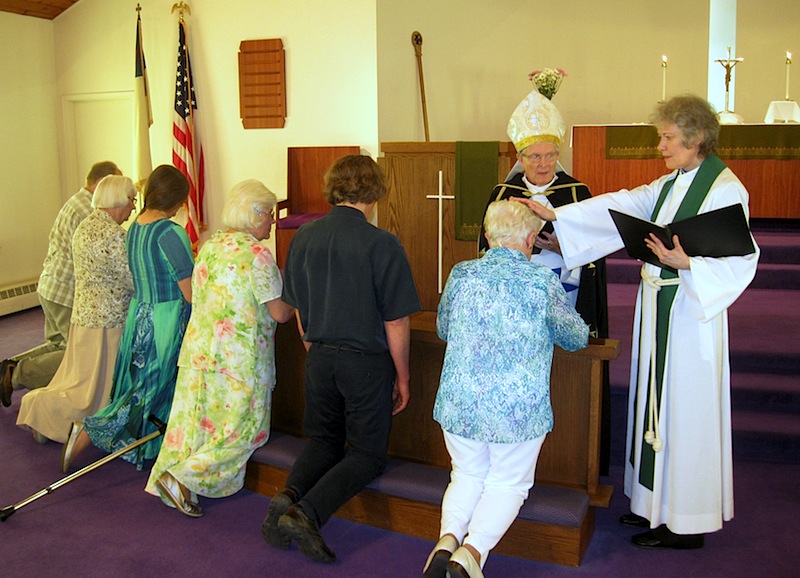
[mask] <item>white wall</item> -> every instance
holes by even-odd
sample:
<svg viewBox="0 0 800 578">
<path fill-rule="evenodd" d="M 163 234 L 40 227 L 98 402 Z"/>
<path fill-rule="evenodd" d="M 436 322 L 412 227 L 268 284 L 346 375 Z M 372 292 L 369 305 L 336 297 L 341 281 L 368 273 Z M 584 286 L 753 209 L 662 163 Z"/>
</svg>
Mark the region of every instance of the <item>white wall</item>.
<svg viewBox="0 0 800 578">
<path fill-rule="evenodd" d="M 745 59 L 735 66 L 737 89 L 735 111 L 742 116 L 747 123 L 762 123 L 770 101 L 784 99 L 786 79 L 785 52 L 790 51 L 793 56 L 790 68 L 790 99 L 800 101 L 800 3 L 795 0 L 770 0 L 763 2 L 752 0 L 738 0 L 737 12 L 739 24 L 737 39 L 737 55 Z"/>
<path fill-rule="evenodd" d="M 345 3 L 321 3 L 310 0 L 238 0 L 234 2 L 192 0 L 186 19 L 203 144 L 207 161 L 207 207 L 211 232 L 218 228 L 225 194 L 235 182 L 248 178 L 260 179 L 281 198 L 285 197 L 287 146 L 358 145 L 374 156 L 378 153 L 377 108 L 376 18 L 374 0 L 349 0 Z M 58 95 L 132 90 L 136 15 L 133 3 L 121 0 L 82 0 L 55 20 L 55 42 Z M 284 129 L 243 129 L 239 114 L 237 53 L 241 40 L 281 38 L 286 52 L 287 86 L 287 117 Z M 176 66 L 178 15 L 170 13 L 174 0 L 138 0 L 142 7 L 143 40 L 152 99 L 154 123 L 150 130 L 153 165 L 171 163 L 173 91 Z M 131 162 L 118 161 L 130 168 Z"/>
<path fill-rule="evenodd" d="M 53 24 L 49 21 L 0 12 L 0 151 L 0 276 L 0 287 L 38 279 L 47 248 L 49 230 L 60 206 L 60 180 L 56 134 L 55 81 L 52 34 Z"/>
<path fill-rule="evenodd" d="M 706 95 L 709 60 L 722 56 L 708 53 L 708 2 L 683 1 L 670 4 L 632 0 L 548 2 L 509 0 L 350 0 L 328 3 L 305 0 L 190 0 L 192 14 L 187 19 L 204 144 L 208 160 L 208 209 L 211 230 L 217 229 L 225 192 L 240 179 L 259 178 L 281 198 L 286 191 L 286 148 L 292 146 L 356 144 L 375 156 L 381 141 L 419 141 L 424 139 L 416 60 L 410 38 L 415 29 L 423 34 L 423 63 L 432 140 L 506 140 L 505 129 L 510 113 L 530 88 L 526 75 L 534 68 L 563 67 L 570 74 L 554 100 L 569 124 L 646 122 L 661 93 L 661 54 L 669 55 L 667 96 L 685 92 Z M 80 185 L 87 167 L 67 170 L 73 152 L 66 149 L 62 110 L 65 100 L 133 91 L 135 4 L 124 0 L 81 0 L 52 22 L 0 12 L 0 140 L 4 149 L 0 159 L 0 287 L 38 277 L 50 226 L 62 202 Z M 738 0 L 737 55 L 746 59 L 736 67 L 736 111 L 748 122 L 761 122 L 770 100 L 783 99 L 786 50 L 793 51 L 792 98 L 800 98 L 800 4 L 794 0 Z M 288 116 L 285 129 L 243 130 L 238 111 L 237 51 L 241 40 L 282 38 L 287 53 Z M 150 130 L 154 165 L 171 162 L 172 95 L 177 46 L 177 15 L 169 13 L 175 0 L 140 0 L 155 123 Z M 122 134 L 129 134 L 131 118 L 103 120 Z M 128 172 L 132 159 L 114 159 Z M 565 167 L 571 168 L 571 151 L 563 154 Z"/>
<path fill-rule="evenodd" d="M 424 137 L 416 59 L 410 37 L 414 29 L 423 34 L 423 64 L 431 140 L 507 140 L 505 129 L 509 116 L 531 87 L 526 75 L 532 70 L 560 66 L 570 74 L 553 100 L 569 125 L 647 122 L 652 109 L 661 97 L 661 54 L 668 55 L 667 97 L 689 92 L 706 97 L 709 62 L 726 55 L 708 53 L 709 1 L 653 2 L 626 0 L 559 2 L 504 0 L 404 0 L 378 0 L 379 127 L 381 141 L 421 141 Z M 736 55 L 746 59 L 735 67 L 735 110 L 749 123 L 761 123 L 770 101 L 783 99 L 785 82 L 785 51 L 792 51 L 795 57 L 790 81 L 792 99 L 800 98 L 800 3 L 795 0 L 737 0 Z M 563 150 L 564 165 L 571 168 L 571 150 Z"/>
<path fill-rule="evenodd" d="M 423 35 L 423 62 L 431 141 L 470 140 L 508 140 L 505 131 L 508 119 L 519 101 L 532 89 L 526 75 L 534 69 L 562 67 L 569 75 L 553 100 L 569 124 L 646 122 L 654 105 L 661 97 L 661 54 L 669 55 L 668 96 L 689 91 L 705 96 L 708 25 L 708 2 L 680 2 L 680 11 L 671 12 L 665 3 L 634 0 L 551 2 L 508 0 L 476 1 L 378 0 L 379 125 L 381 141 L 407 141 L 424 140 L 416 59 L 410 37 L 415 29 Z M 562 148 L 562 162 L 571 167 L 571 152 Z"/>
</svg>

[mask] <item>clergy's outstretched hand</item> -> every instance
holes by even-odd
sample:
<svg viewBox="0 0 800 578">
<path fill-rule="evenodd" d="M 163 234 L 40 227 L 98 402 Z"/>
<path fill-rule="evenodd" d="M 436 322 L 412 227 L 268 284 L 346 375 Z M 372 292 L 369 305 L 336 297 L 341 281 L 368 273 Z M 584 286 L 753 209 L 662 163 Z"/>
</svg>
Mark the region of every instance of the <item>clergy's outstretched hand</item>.
<svg viewBox="0 0 800 578">
<path fill-rule="evenodd" d="M 515 197 L 508 199 L 515 202 L 519 202 L 527 206 L 532 212 L 545 221 L 552 221 L 556 220 L 556 216 L 555 212 L 545 207 L 539 203 L 530 199 Z"/>
</svg>

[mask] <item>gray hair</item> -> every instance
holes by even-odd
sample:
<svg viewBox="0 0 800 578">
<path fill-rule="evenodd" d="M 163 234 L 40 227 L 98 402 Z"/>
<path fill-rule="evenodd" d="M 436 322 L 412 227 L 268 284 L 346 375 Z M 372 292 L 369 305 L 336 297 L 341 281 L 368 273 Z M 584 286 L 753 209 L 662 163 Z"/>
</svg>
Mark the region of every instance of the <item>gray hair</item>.
<svg viewBox="0 0 800 578">
<path fill-rule="evenodd" d="M 230 191 L 222 213 L 222 221 L 225 226 L 235 229 L 250 231 L 257 228 L 262 221 L 264 216 L 272 211 L 277 203 L 277 197 L 262 183 L 254 178 L 237 183 Z"/>
<path fill-rule="evenodd" d="M 124 176 L 111 174 L 102 178 L 97 185 L 92 198 L 92 207 L 98 209 L 112 209 L 122 207 L 127 205 L 130 197 L 136 196 L 136 189 L 131 179 Z"/>
<path fill-rule="evenodd" d="M 502 200 L 489 203 L 484 220 L 484 226 L 489 246 L 493 248 L 500 246 L 524 247 L 528 236 L 531 232 L 538 233 L 542 226 L 542 220 L 523 204 L 518 202 Z"/>
<path fill-rule="evenodd" d="M 653 124 L 657 126 L 661 124 L 675 124 L 681 131 L 683 135 L 682 143 L 684 147 L 689 148 L 691 143 L 699 140 L 699 155 L 704 158 L 717 152 L 720 127 L 715 111 L 709 102 L 692 94 L 674 97 L 658 106 L 651 117 Z"/>
</svg>

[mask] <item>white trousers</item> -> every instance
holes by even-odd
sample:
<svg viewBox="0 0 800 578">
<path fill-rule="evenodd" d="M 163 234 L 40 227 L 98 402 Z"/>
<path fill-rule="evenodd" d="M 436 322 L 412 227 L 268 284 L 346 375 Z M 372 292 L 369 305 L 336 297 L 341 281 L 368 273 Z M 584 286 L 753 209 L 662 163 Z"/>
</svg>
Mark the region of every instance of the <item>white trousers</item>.
<svg viewBox="0 0 800 578">
<path fill-rule="evenodd" d="M 503 444 L 479 442 L 445 432 L 444 439 L 452 464 L 451 479 L 443 498 L 440 536 L 450 533 L 462 544 L 469 544 L 477 550 L 481 557 L 480 564 L 483 569 L 488 554 L 497 544 L 514 521 L 534 482 L 536 464 L 545 436 L 521 443 Z"/>
</svg>

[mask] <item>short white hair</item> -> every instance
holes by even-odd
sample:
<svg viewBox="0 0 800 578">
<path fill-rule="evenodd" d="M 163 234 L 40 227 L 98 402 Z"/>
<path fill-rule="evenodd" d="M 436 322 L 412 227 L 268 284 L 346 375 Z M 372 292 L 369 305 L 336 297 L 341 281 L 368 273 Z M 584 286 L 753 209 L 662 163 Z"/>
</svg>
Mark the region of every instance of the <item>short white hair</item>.
<svg viewBox="0 0 800 578">
<path fill-rule="evenodd" d="M 235 229 L 250 231 L 258 227 L 264 216 L 272 211 L 277 203 L 277 197 L 262 183 L 254 178 L 237 183 L 230 191 L 222 213 L 222 221 L 225 226 Z"/>
<path fill-rule="evenodd" d="M 523 204 L 513 201 L 502 200 L 489 203 L 484 220 L 484 227 L 488 242 L 490 247 L 505 246 L 524 246 L 531 232 L 538 234 L 542 227 L 542 220 Z"/>
<path fill-rule="evenodd" d="M 127 177 L 119 175 L 107 175 L 100 180 L 95 189 L 92 199 L 92 207 L 100 209 L 112 209 L 126 206 L 129 202 L 129 197 L 134 197 L 136 194 L 136 189 L 131 179 Z"/>
</svg>

